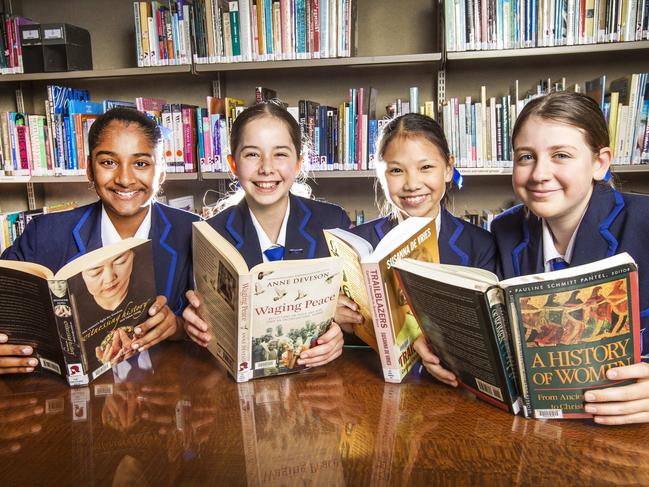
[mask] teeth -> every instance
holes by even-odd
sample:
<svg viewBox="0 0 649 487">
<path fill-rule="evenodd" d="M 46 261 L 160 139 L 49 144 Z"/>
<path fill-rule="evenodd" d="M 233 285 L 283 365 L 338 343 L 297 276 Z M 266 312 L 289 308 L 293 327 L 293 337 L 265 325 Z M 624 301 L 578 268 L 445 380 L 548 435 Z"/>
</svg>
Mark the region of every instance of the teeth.
<svg viewBox="0 0 649 487">
<path fill-rule="evenodd" d="M 422 202 L 426 199 L 426 195 L 417 195 L 419 196 L 402 197 L 402 199 L 406 202 L 410 204 L 418 204 Z"/>
<path fill-rule="evenodd" d="M 278 184 L 275 182 L 256 182 L 255 184 L 259 187 L 263 189 L 269 189 L 274 187 Z"/>
<path fill-rule="evenodd" d="M 119 197 L 129 198 L 134 196 L 137 192 L 135 191 L 127 192 L 115 191 L 117 195 L 121 196 Z"/>
</svg>

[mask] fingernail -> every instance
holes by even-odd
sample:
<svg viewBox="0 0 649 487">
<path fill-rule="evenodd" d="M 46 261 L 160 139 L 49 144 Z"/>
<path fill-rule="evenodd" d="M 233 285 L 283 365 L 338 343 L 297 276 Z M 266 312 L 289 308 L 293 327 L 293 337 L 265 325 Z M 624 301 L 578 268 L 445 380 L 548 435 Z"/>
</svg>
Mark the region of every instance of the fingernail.
<svg viewBox="0 0 649 487">
<path fill-rule="evenodd" d="M 588 392 L 586 393 L 585 393 L 584 397 L 586 401 L 594 401 L 596 398 L 595 394 L 591 393 L 593 392 Z"/>
<path fill-rule="evenodd" d="M 8 341 L 8 336 L 5 334 L 0 333 L 0 343 L 4 343 Z"/>
<path fill-rule="evenodd" d="M 36 433 L 40 431 L 41 431 L 42 427 L 41 425 L 35 425 L 31 428 L 31 432 L 34 433 Z"/>
<path fill-rule="evenodd" d="M 15 444 L 10 447 L 11 452 L 17 452 L 21 449 L 21 445 L 19 444 Z"/>
<path fill-rule="evenodd" d="M 149 314 L 152 316 L 156 314 L 157 312 L 157 308 L 154 306 L 152 306 L 149 311 Z"/>
<path fill-rule="evenodd" d="M 33 367 L 38 365 L 38 360 L 34 358 L 30 359 L 27 361 L 28 365 Z"/>
<path fill-rule="evenodd" d="M 585 408 L 584 408 L 587 413 L 594 414 L 597 412 L 597 408 L 595 406 L 591 405 L 586 405 Z"/>
<path fill-rule="evenodd" d="M 133 350 L 137 350 L 140 346 L 139 343 L 135 343 L 137 342 L 133 343 L 131 347 Z"/>
<path fill-rule="evenodd" d="M 141 326 L 140 328 L 139 326 L 134 329 L 134 330 L 136 334 L 140 335 L 142 332 Z"/>
<path fill-rule="evenodd" d="M 36 404 L 38 401 L 39 400 L 35 398 L 31 398 L 33 399 L 30 399 L 29 403 L 32 404 Z"/>
<path fill-rule="evenodd" d="M 618 375 L 617 371 L 610 369 L 607 373 L 607 377 L 610 379 L 616 379 Z"/>
<path fill-rule="evenodd" d="M 33 353 L 33 348 L 28 346 L 21 349 L 21 352 L 26 355 L 29 355 Z"/>
</svg>

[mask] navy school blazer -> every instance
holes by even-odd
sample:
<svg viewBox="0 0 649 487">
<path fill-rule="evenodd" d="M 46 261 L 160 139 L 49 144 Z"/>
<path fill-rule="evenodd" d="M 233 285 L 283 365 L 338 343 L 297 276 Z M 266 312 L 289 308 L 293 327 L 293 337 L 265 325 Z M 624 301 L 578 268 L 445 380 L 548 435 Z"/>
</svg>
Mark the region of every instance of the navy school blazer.
<svg viewBox="0 0 649 487">
<path fill-rule="evenodd" d="M 455 217 L 445 209 L 441 208 L 441 221 L 438 241 L 440 258 L 440 262 L 444 264 L 460 265 L 481 268 L 495 273 L 497 266 L 497 255 L 495 243 L 490 233 L 479 227 Z M 353 228 L 352 232 L 368 241 L 375 248 L 386 233 L 397 225 L 397 219 L 390 217 L 383 217 Z"/>
<path fill-rule="evenodd" d="M 73 259 L 102 246 L 101 231 L 101 201 L 68 211 L 37 216 L 26 227 L 22 235 L 0 257 L 4 259 L 34 262 L 45 266 L 55 272 Z M 186 305 L 184 294 L 189 289 L 193 289 L 191 244 L 192 240 L 192 223 L 199 220 L 198 215 L 154 202 L 151 207 L 152 215 L 149 237 L 152 241 L 155 280 L 157 293 L 166 297 L 169 306 L 175 314 L 180 315 Z"/>
<path fill-rule="evenodd" d="M 290 200 L 290 212 L 287 225 L 284 260 L 290 260 L 327 257 L 330 255 L 322 230 L 332 228 L 340 228 L 349 229 L 351 222 L 345 211 L 338 206 L 289 194 Z M 251 218 L 249 208 L 244 197 L 237 205 L 230 207 L 207 220 L 210 225 L 236 247 L 245 260 L 249 268 L 263 262 L 262 254 L 257 233 Z"/>
<path fill-rule="evenodd" d="M 598 183 L 594 189 L 586 212 L 577 231 L 570 266 L 578 266 L 624 252 L 628 252 L 638 265 L 642 346 L 643 355 L 649 354 L 649 334 L 646 330 L 649 326 L 649 253 L 646 246 L 649 241 L 649 196 L 624 194 Z M 542 242 L 542 220 L 532 213 L 524 211 L 523 205 L 518 205 L 497 216 L 492 223 L 492 229 L 500 256 L 500 267 L 499 272 L 504 279 L 529 274 L 544 272 L 544 260 Z"/>
</svg>

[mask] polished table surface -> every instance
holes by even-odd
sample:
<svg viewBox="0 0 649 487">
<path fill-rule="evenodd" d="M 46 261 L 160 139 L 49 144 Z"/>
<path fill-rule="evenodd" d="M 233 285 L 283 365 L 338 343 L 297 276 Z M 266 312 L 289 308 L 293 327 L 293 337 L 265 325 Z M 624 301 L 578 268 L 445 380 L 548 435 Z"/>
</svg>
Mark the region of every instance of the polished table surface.
<svg viewBox="0 0 649 487">
<path fill-rule="evenodd" d="M 133 369 L 124 383 L 109 372 L 87 388 L 71 389 L 51 375 L 0 379 L 0 485 L 115 485 L 269 485 L 273 486 L 448 485 L 649 485 L 649 426 L 603 427 L 588 421 L 550 421 L 526 420 L 499 410 L 462 391 L 450 389 L 415 373 L 400 385 L 387 384 L 381 379 L 379 357 L 369 350 L 347 348 L 341 358 L 326 366 L 299 374 L 261 379 L 237 385 L 207 352 L 188 342 L 159 345 L 152 350 L 152 370 Z"/>
</svg>

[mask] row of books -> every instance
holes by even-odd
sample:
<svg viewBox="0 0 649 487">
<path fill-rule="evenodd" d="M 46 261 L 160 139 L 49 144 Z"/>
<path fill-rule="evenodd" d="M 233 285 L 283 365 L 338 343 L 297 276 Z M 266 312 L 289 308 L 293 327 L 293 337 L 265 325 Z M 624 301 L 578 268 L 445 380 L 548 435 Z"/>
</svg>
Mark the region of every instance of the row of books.
<svg viewBox="0 0 649 487">
<path fill-rule="evenodd" d="M 644 0 L 446 0 L 444 4 L 446 46 L 448 52 L 474 50 L 526 48 L 641 40 L 649 38 L 649 2 Z"/>
<path fill-rule="evenodd" d="M 355 0 L 239 0 L 235 1 L 197 0 L 193 4 L 177 0 L 166 2 L 151 0 L 133 2 L 138 66 L 155 66 L 181 64 L 198 63 L 202 64 L 236 62 L 347 57 L 352 56 L 355 19 Z"/>
<path fill-rule="evenodd" d="M 551 80 L 542 80 L 524 95 L 520 95 L 517 80 L 512 86 L 508 95 L 487 97 L 487 87 L 481 86 L 480 98 L 474 100 L 470 95 L 463 99 L 451 98 L 443 107 L 443 124 L 446 136 L 458 168 L 512 168 L 511 132 L 518 115 L 527 102 L 536 97 L 552 91 L 570 90 L 584 92 L 599 102 L 608 124 L 615 165 L 649 164 L 649 128 L 647 122 L 647 115 L 649 111 L 648 73 L 637 73 L 613 80 L 607 91 L 606 76 L 568 87 L 564 78 L 556 83 Z"/>
<path fill-rule="evenodd" d="M 137 1 L 133 3 L 137 61 L 138 67 L 148 66 L 177 65 L 190 64 L 192 56 L 191 20 L 193 16 L 193 5 L 187 3 L 182 0 L 168 0 L 167 2 L 157 1 Z"/>
<path fill-rule="evenodd" d="M 77 206 L 76 202 L 68 202 L 50 206 L 37 209 L 5 213 L 0 213 L 0 254 L 13 243 L 22 233 L 25 227 L 35 216 L 47 213 L 51 213 L 68 210 Z"/>
<path fill-rule="evenodd" d="M 3 13 L 0 16 L 0 74 L 15 74 L 24 73 L 22 55 L 22 49 L 20 41 L 20 26 L 24 25 L 33 24 L 34 22 L 24 17 Z"/>
</svg>

